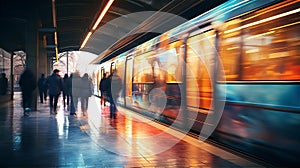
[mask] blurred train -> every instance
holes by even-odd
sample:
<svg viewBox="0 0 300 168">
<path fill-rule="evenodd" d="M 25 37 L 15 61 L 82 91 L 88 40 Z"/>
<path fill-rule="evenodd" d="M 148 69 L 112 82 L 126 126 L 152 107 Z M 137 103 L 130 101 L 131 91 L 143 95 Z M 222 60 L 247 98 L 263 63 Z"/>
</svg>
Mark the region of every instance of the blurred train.
<svg viewBox="0 0 300 168">
<path fill-rule="evenodd" d="M 300 163 L 300 98 L 300 0 L 294 0 L 279 1 L 275 0 L 229 0 L 223 4 L 169 31 L 109 60 L 100 62 L 98 71 L 94 73 L 94 84 L 98 87 L 103 74 L 116 69 L 123 82 L 123 88 L 117 101 L 119 105 L 164 122 L 184 131 L 188 130 L 221 143 L 225 145 L 278 166 L 287 166 Z"/>
</svg>

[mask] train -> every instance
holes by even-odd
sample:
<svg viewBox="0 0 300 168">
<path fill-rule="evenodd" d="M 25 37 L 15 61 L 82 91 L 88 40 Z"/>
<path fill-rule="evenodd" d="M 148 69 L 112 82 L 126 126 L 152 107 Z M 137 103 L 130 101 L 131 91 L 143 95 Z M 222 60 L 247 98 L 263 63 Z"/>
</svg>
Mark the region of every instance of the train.
<svg viewBox="0 0 300 168">
<path fill-rule="evenodd" d="M 287 166 L 300 164 L 300 134 L 296 132 L 300 131 L 300 10 L 300 0 L 230 0 L 160 35 L 125 52 L 98 63 L 98 68 L 94 73 L 93 79 L 97 90 L 104 73 L 112 73 L 116 68 L 118 76 L 122 79 L 123 87 L 116 102 L 120 106 L 131 109 L 135 112 L 168 124 L 179 130 L 195 133 L 201 137 L 207 138 L 230 148 L 276 166 Z M 101 96 L 99 91 L 94 94 Z"/>
</svg>

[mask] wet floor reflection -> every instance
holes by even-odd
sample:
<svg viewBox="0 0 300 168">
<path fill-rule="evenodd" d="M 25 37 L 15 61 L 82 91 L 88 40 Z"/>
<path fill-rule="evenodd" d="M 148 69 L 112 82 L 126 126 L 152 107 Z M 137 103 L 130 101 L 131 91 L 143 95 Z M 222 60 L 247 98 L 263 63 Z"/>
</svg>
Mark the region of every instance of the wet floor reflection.
<svg viewBox="0 0 300 168">
<path fill-rule="evenodd" d="M 109 119 L 109 107 L 101 108 L 100 107 L 98 98 L 92 97 L 89 104 L 88 115 L 84 116 L 79 112 L 77 116 L 70 116 L 68 110 L 63 108 L 60 101 L 58 114 L 54 116 L 50 116 L 48 104 L 38 104 L 38 111 L 30 113 L 29 117 L 24 118 L 20 103 L 20 99 L 16 99 L 14 105 L 0 108 L 0 167 L 240 167 L 202 149 L 194 146 L 173 136 L 167 132 L 168 128 L 160 129 L 151 126 L 151 121 L 143 121 L 132 114 L 120 110 L 116 120 Z"/>
<path fill-rule="evenodd" d="M 124 112 L 119 112 L 117 120 L 110 120 L 108 114 L 108 108 L 102 108 L 102 110 L 94 110 L 99 107 L 99 103 L 96 100 L 90 103 L 95 103 L 89 111 L 89 116 L 97 116 L 99 117 L 97 121 L 101 121 L 101 124 L 97 124 L 98 122 L 93 123 L 94 119 L 89 119 L 89 125 L 91 129 L 95 129 L 95 133 L 101 136 L 91 136 L 94 137 L 105 137 L 100 141 L 98 141 L 100 146 L 116 154 L 132 158 L 148 158 L 146 162 L 143 161 L 133 162 L 129 164 L 148 166 L 168 166 L 201 167 L 207 165 L 208 163 L 216 161 L 218 166 L 228 166 L 239 167 L 224 160 L 219 157 L 214 156 L 209 153 L 184 142 L 163 131 L 166 130 L 154 129 L 149 125 L 147 125 L 149 121 L 141 121 L 134 118 L 131 114 L 127 114 L 124 117 Z M 100 111 L 101 115 L 95 114 L 94 113 L 98 113 Z M 118 145 L 111 146 L 111 143 Z"/>
<path fill-rule="evenodd" d="M 68 133 L 69 121 L 68 116 L 67 116 L 64 114 L 68 112 L 60 111 L 59 111 L 55 118 L 56 118 L 57 123 L 58 131 L 59 138 L 68 137 Z"/>
</svg>

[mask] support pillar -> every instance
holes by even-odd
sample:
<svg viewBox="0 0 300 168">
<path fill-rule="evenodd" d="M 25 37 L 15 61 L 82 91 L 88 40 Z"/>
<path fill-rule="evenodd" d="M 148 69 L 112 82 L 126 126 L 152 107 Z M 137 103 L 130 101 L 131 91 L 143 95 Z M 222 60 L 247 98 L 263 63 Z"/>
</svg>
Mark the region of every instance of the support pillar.
<svg viewBox="0 0 300 168">
<path fill-rule="evenodd" d="M 25 46 L 26 58 L 26 68 L 28 68 L 32 71 L 35 76 L 37 82 L 37 78 L 38 74 L 37 75 L 38 69 L 38 59 L 39 47 L 37 30 L 37 26 L 34 23 L 36 22 L 28 22 L 34 24 L 28 24 L 27 26 Z M 32 109 L 32 110 L 36 111 L 37 109 L 37 99 L 38 93 L 36 88 L 33 94 Z"/>
<path fill-rule="evenodd" d="M 47 71 L 48 75 L 51 75 L 53 67 L 52 56 L 48 55 L 47 56 Z"/>
<path fill-rule="evenodd" d="M 67 66 L 67 73 L 69 76 L 69 52 L 67 50 L 66 54 L 67 62 L 66 60 L 67 64 L 66 62 Z"/>
<path fill-rule="evenodd" d="M 41 75 L 41 74 L 45 74 L 45 76 L 47 76 L 49 71 L 48 70 L 48 66 L 49 66 L 47 58 L 47 52 L 46 48 L 44 44 L 45 44 L 45 40 L 44 42 L 45 39 L 46 41 L 45 36 L 43 36 L 39 38 L 40 42 L 39 40 L 39 58 L 38 56 L 39 61 L 38 72 L 39 76 L 38 77 L 42 76 Z"/>
<path fill-rule="evenodd" d="M 15 53 L 11 52 L 11 73 L 10 77 L 11 85 L 11 94 L 10 99 L 13 100 L 14 96 L 14 67 L 13 58 L 14 54 Z"/>
</svg>

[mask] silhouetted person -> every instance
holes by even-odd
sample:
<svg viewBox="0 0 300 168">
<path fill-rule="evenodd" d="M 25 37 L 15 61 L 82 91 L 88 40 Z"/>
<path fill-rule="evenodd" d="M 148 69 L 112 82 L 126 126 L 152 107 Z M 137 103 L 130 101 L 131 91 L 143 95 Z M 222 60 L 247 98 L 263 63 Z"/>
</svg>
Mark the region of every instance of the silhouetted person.
<svg viewBox="0 0 300 168">
<path fill-rule="evenodd" d="M 100 103 L 102 107 L 102 104 L 104 107 L 106 103 L 107 95 L 108 87 L 110 87 L 109 82 L 109 80 L 106 76 L 106 72 L 105 74 L 104 72 L 103 77 L 100 82 L 99 87 L 101 94 L 101 99 Z"/>
<path fill-rule="evenodd" d="M 70 95 L 70 115 L 75 115 L 76 113 L 75 112 L 75 108 L 73 95 L 72 91 L 73 85 L 73 74 L 74 73 L 70 74 L 69 81 Z"/>
<path fill-rule="evenodd" d="M 38 85 L 39 93 L 40 101 L 42 104 L 44 100 L 45 102 L 47 99 L 47 88 L 45 84 L 45 81 L 46 79 L 44 74 L 41 74 L 41 76 L 38 81 Z"/>
<path fill-rule="evenodd" d="M 115 71 L 110 75 L 109 80 L 109 84 L 110 84 L 108 88 L 108 95 L 110 102 L 110 116 L 111 120 L 113 117 L 115 120 L 116 116 L 116 113 L 117 109 L 116 105 L 117 99 L 122 88 L 122 83 L 121 79 L 117 74 L 117 70 L 113 70 Z"/>
<path fill-rule="evenodd" d="M 6 78 L 6 74 L 5 73 L 1 73 L 0 82 L 0 95 L 6 95 L 8 86 L 8 79 Z"/>
<path fill-rule="evenodd" d="M 52 75 L 46 78 L 45 83 L 48 88 L 49 98 L 50 110 L 50 114 L 56 114 L 57 112 L 57 108 L 58 98 L 63 88 L 63 83 L 62 79 L 59 74 L 59 70 L 58 69 L 54 69 Z"/>
<path fill-rule="evenodd" d="M 87 73 L 85 73 L 81 79 L 82 79 L 81 81 L 80 88 L 81 86 L 80 93 L 81 109 L 84 116 L 87 112 L 88 106 L 88 102 L 89 98 L 92 94 L 92 83 L 89 78 Z"/>
<path fill-rule="evenodd" d="M 71 78 L 72 84 L 72 92 L 71 107 L 70 114 L 72 115 L 76 115 L 77 108 L 78 104 L 78 100 L 80 97 L 80 93 L 81 85 L 80 87 L 81 82 L 81 78 L 78 73 L 79 72 L 76 72 L 72 74 L 72 80 Z"/>
<path fill-rule="evenodd" d="M 65 74 L 63 80 L 63 102 L 64 108 L 65 108 L 67 104 L 67 109 L 69 109 L 69 106 L 70 98 L 72 90 L 71 90 L 72 88 L 70 78 L 69 79 L 68 74 Z"/>
<path fill-rule="evenodd" d="M 20 78 L 19 83 L 22 93 L 22 105 L 24 112 L 24 116 L 28 116 L 30 111 L 32 107 L 32 104 L 33 92 L 36 87 L 36 81 L 34 75 L 31 70 L 27 69 L 21 74 Z"/>
</svg>

